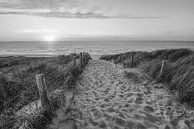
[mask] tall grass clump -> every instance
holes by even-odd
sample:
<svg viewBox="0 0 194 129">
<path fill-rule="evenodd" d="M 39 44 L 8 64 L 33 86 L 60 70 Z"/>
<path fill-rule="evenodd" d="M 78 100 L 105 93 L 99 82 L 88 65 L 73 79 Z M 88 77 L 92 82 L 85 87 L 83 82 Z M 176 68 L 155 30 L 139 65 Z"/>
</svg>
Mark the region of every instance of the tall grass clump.
<svg viewBox="0 0 194 129">
<path fill-rule="evenodd" d="M 75 54 L 71 54 L 69 55 L 63 55 L 56 57 L 4 57 L 0 58 L 0 113 L 0 128 L 7 129 L 12 128 L 15 121 L 14 116 L 15 112 L 19 110 L 26 105 L 38 99 L 38 90 L 36 85 L 35 76 L 37 74 L 44 74 L 47 81 L 48 91 L 52 91 L 64 85 L 65 81 L 66 81 L 67 75 L 65 74 L 65 70 L 68 65 L 72 62 L 74 57 L 79 58 L 79 55 Z M 76 74 L 76 78 L 79 75 L 75 72 L 73 73 Z"/>
<path fill-rule="evenodd" d="M 158 50 L 150 52 L 141 52 L 143 51 L 130 52 L 114 55 L 104 55 L 99 58 L 105 60 L 109 61 L 114 60 L 114 62 L 119 64 L 123 64 L 124 67 L 131 67 L 131 58 L 133 54 L 134 56 L 134 66 L 143 70 L 159 82 L 165 83 L 172 93 L 176 93 L 182 103 L 186 103 L 192 106 L 194 106 L 194 53 L 192 50 L 186 49 L 167 49 L 163 50 Z M 165 60 L 165 65 L 164 70 L 159 79 L 159 75 L 161 66 L 163 60 Z"/>
</svg>

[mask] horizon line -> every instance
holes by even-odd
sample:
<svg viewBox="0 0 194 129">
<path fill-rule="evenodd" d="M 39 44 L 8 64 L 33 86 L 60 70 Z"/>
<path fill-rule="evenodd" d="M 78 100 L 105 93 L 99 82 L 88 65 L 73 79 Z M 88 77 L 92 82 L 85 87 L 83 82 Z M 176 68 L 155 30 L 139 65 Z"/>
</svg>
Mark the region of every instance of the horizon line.
<svg viewBox="0 0 194 129">
<path fill-rule="evenodd" d="M 103 39 L 93 38 L 80 38 L 83 40 L 79 40 L 79 38 L 75 39 L 61 40 L 51 41 L 52 42 L 60 42 L 75 41 L 77 42 L 82 41 L 114 41 L 112 42 L 121 41 L 132 41 L 136 42 L 141 41 L 147 41 L 154 42 L 154 41 L 158 42 L 162 41 L 160 42 L 169 42 L 167 41 L 176 42 L 194 42 L 194 40 L 170 40 L 172 39 L 164 40 L 154 40 L 156 39 L 150 40 L 151 39 L 147 40 L 143 40 L 145 39 L 141 40 L 141 39 L 139 40 L 122 39 L 115 39 L 117 40 L 113 39 L 105 39 L 101 38 Z M 6 41 L 0 40 L 0 42 L 49 42 L 49 41 L 37 40 L 4 40 Z M 94 39 L 96 40 L 91 40 Z"/>
</svg>

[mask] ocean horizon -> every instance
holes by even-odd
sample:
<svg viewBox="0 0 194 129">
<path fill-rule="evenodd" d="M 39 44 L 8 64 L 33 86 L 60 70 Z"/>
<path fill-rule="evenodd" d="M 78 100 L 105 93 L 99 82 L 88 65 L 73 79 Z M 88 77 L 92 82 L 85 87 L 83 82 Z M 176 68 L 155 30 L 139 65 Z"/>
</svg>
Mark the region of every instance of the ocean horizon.
<svg viewBox="0 0 194 129">
<path fill-rule="evenodd" d="M 66 55 L 74 52 L 77 53 L 84 51 L 89 53 L 93 56 L 99 56 L 105 54 L 116 54 L 131 51 L 152 51 L 162 49 L 170 49 L 187 48 L 193 50 L 194 50 L 194 41 L 58 41 L 54 42 L 34 41 L 18 41 L 16 42 L 12 41 L 10 42 L 0 42 L 0 56 L 55 56 L 64 54 Z"/>
</svg>

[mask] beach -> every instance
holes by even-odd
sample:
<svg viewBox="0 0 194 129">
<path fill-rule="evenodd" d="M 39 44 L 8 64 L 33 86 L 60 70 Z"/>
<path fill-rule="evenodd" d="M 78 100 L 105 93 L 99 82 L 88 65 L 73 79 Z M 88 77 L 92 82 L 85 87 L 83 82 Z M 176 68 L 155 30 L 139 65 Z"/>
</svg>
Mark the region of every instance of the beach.
<svg viewBox="0 0 194 129">
<path fill-rule="evenodd" d="M 62 108 L 58 109 L 56 112 L 57 117 L 52 120 L 52 124 L 49 125 L 49 128 L 54 129 L 98 129 L 102 128 L 107 129 L 190 129 L 194 128 L 193 121 L 194 123 L 194 111 L 186 106 L 180 104 L 172 94 L 166 90 L 164 84 L 157 83 L 150 78 L 147 74 L 137 69 L 124 68 L 120 65 L 116 65 L 112 63 L 105 61 L 95 60 L 91 60 L 86 67 L 81 76 L 81 80 L 76 83 L 77 90 L 68 114 L 65 115 Z"/>
<path fill-rule="evenodd" d="M 6 42 L 0 42 L 0 56 L 13 56 L 44 57 L 49 57 L 53 56 L 62 55 L 64 54 L 67 55 L 71 53 L 78 53 L 82 51 L 84 51 L 90 53 L 90 55 L 96 59 L 102 55 L 107 54 L 115 54 L 132 51 L 151 51 L 161 49 L 170 49 L 187 48 L 193 50 L 194 50 L 194 42 L 192 41 L 141 41 L 119 40 L 111 40 L 105 41 L 98 39 L 97 41 L 93 40 L 85 41 L 58 41 L 48 42 L 32 41 L 28 41 Z"/>
</svg>

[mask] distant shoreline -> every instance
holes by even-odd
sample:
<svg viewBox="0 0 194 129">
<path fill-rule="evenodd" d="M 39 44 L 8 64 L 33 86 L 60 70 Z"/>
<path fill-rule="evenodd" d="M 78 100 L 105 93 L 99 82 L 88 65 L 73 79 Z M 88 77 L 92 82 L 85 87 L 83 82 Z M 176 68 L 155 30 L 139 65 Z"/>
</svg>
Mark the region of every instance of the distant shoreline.
<svg viewBox="0 0 194 129">
<path fill-rule="evenodd" d="M 97 42 L 101 41 L 106 42 L 106 41 L 108 42 L 112 41 L 110 42 L 117 42 L 121 41 L 130 42 L 194 42 L 194 39 L 193 41 L 191 40 L 137 40 L 121 39 L 115 39 L 117 40 L 111 39 L 103 39 L 95 38 L 93 39 L 79 39 L 75 40 L 77 39 L 66 40 L 62 41 L 64 40 L 59 41 L 61 40 L 57 41 L 52 41 L 55 42 L 84 42 L 82 41 L 89 42 Z M 14 42 L 16 43 L 20 42 L 24 43 L 25 42 L 25 43 L 32 42 L 48 42 L 46 41 L 37 41 L 39 40 L 35 41 L 32 41 L 28 40 L 30 41 L 0 41 L 0 43 L 6 43 L 4 42 L 10 43 Z"/>
<path fill-rule="evenodd" d="M 56 57 L 61 55 L 48 55 L 50 54 L 46 55 L 48 54 L 33 55 L 19 54 L 17 55 L 0 55 L 0 58 L 13 57 L 41 57 L 39 58 L 44 57 L 46 58 L 47 57 Z M 91 55 L 92 59 L 99 59 L 101 55 Z"/>
<path fill-rule="evenodd" d="M 33 54 L 35 55 L 27 54 L 16 54 L 18 55 L 10 54 L 2 54 L 4 55 L 0 55 L 0 57 L 11 57 L 9 56 L 18 57 L 55 57 L 59 55 L 51 55 L 47 54 L 49 55 L 43 54 L 37 55 Z"/>
<path fill-rule="evenodd" d="M 54 42 L 4 42 L 6 43 L 0 42 L 0 57 L 13 56 L 17 56 L 38 57 L 49 57 L 61 55 L 67 55 L 71 53 L 87 52 L 91 55 L 93 56 L 97 56 L 107 54 L 116 54 L 128 52 L 133 51 L 145 51 L 149 52 L 157 50 L 166 49 L 176 49 L 185 48 L 189 49 L 194 50 L 194 42 L 165 42 L 161 41 L 159 42 L 153 41 L 155 42 L 147 41 L 119 41 L 121 42 L 114 40 L 116 41 L 80 41 Z"/>
</svg>

